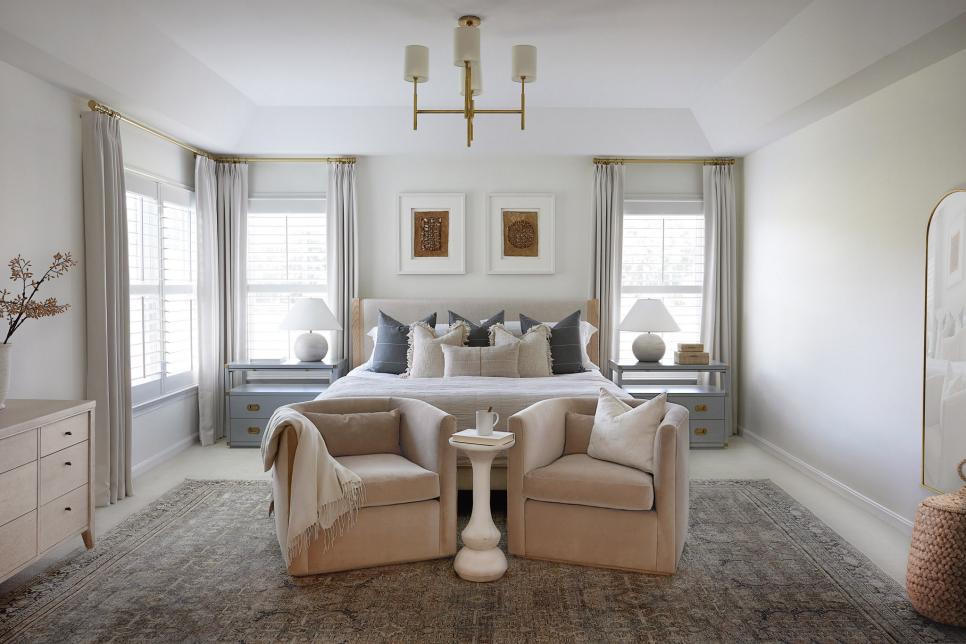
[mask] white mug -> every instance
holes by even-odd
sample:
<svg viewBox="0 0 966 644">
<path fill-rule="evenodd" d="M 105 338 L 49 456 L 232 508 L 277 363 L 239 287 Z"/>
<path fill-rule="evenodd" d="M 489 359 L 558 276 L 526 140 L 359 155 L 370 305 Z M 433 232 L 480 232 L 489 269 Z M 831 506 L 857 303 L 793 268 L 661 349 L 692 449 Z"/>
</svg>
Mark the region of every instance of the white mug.
<svg viewBox="0 0 966 644">
<path fill-rule="evenodd" d="M 496 412 L 482 411 L 476 411 L 476 425 L 477 433 L 481 436 L 487 436 L 492 435 L 494 427 L 499 421 L 500 417 Z"/>
</svg>

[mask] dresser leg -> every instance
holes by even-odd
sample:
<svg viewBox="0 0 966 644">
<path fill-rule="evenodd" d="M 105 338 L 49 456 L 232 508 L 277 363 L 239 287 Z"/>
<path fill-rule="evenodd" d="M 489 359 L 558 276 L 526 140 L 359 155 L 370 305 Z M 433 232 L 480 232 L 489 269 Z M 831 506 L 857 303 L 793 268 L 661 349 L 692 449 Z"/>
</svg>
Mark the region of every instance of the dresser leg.
<svg viewBox="0 0 966 644">
<path fill-rule="evenodd" d="M 94 548 L 94 536 L 92 530 L 86 530 L 81 534 L 85 547 L 89 550 Z"/>
</svg>

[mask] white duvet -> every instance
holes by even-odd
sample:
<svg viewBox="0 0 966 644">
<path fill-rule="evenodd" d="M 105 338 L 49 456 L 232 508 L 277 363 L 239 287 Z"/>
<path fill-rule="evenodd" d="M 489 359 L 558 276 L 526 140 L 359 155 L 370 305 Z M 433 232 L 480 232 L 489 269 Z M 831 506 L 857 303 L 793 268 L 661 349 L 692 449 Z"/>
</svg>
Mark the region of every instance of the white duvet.
<svg viewBox="0 0 966 644">
<path fill-rule="evenodd" d="M 628 394 L 596 370 L 575 374 L 568 374 L 537 378 L 456 377 L 450 378 L 412 378 L 372 372 L 359 367 L 331 385 L 319 398 L 373 397 L 403 397 L 423 400 L 456 417 L 459 431 L 475 426 L 475 412 L 490 407 L 500 416 L 499 428 L 505 431 L 507 418 L 541 400 L 560 397 L 597 397 L 601 386 L 620 398 L 631 398 Z"/>
</svg>

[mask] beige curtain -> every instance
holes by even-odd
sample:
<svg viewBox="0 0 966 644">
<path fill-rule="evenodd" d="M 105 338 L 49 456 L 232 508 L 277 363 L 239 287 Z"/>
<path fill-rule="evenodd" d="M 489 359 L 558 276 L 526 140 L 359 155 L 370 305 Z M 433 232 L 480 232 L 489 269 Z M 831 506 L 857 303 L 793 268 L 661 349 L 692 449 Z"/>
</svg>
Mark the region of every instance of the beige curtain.
<svg viewBox="0 0 966 644">
<path fill-rule="evenodd" d="M 327 199 L 327 226 L 328 286 L 330 307 L 344 330 L 334 332 L 333 357 L 351 359 L 351 328 L 350 319 L 352 299 L 358 296 L 358 273 L 356 219 L 356 163 L 330 163 Z"/>
<path fill-rule="evenodd" d="M 199 378 L 199 434 L 202 445 L 210 445 L 224 435 L 224 365 L 228 362 L 244 360 L 246 347 L 246 297 L 245 282 L 246 224 L 248 197 L 248 164 L 221 163 L 199 156 L 196 160 L 196 208 L 198 224 Z"/>
<path fill-rule="evenodd" d="M 594 218 L 595 222 L 592 296 L 600 301 L 600 317 L 599 334 L 602 371 L 607 374 L 607 360 L 617 358 L 619 334 L 617 328 L 620 321 L 620 291 L 624 189 L 624 164 L 598 163 L 595 167 L 594 190 Z"/>
<path fill-rule="evenodd" d="M 737 220 L 733 165 L 705 165 L 703 169 L 703 192 L 705 219 L 705 268 L 702 325 L 701 338 L 712 359 L 729 363 L 731 376 L 730 411 L 732 432 L 737 426 L 737 315 Z"/>
<path fill-rule="evenodd" d="M 129 324 L 128 241 L 124 168 L 118 118 L 86 111 L 82 116 L 82 172 L 84 205 L 87 344 L 86 397 L 96 401 L 94 437 L 95 462 L 93 486 L 97 506 L 109 505 L 133 494 L 131 464 L 132 417 Z"/>
</svg>

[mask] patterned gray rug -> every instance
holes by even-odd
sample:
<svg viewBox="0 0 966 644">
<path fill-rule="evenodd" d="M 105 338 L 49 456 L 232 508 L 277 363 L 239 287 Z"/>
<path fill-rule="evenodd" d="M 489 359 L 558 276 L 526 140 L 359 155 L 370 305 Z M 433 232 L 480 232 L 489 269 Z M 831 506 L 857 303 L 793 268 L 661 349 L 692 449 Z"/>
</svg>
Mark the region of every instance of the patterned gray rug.
<svg viewBox="0 0 966 644">
<path fill-rule="evenodd" d="M 939 626 L 916 616 L 898 585 L 770 481 L 713 481 L 692 483 L 691 532 L 678 575 L 666 578 L 510 558 L 508 575 L 496 583 L 479 585 L 459 580 L 449 559 L 294 580 L 286 574 L 271 520 L 267 516 L 268 482 L 187 481 L 146 510 L 131 517 L 88 551 L 0 600 L 0 641 L 329 641 L 510 642 L 514 641 L 781 642 L 966 642 L 966 631 Z"/>
</svg>

